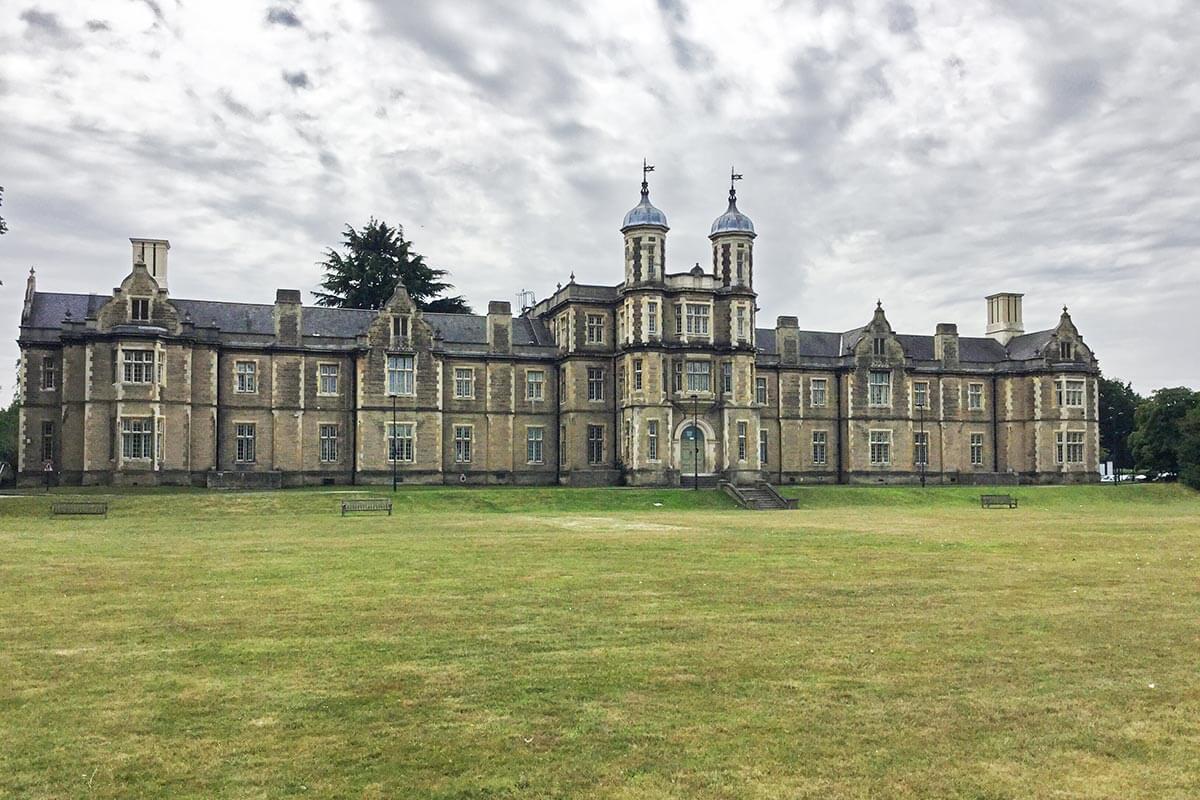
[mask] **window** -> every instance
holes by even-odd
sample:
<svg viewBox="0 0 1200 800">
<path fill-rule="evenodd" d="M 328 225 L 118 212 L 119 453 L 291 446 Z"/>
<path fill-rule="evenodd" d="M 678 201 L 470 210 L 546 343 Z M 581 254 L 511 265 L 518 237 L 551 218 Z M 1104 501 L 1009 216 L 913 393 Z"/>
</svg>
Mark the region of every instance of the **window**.
<svg viewBox="0 0 1200 800">
<path fill-rule="evenodd" d="M 587 343 L 594 344 L 603 343 L 604 321 L 604 316 L 600 314 L 586 314 L 586 339 Z"/>
<path fill-rule="evenodd" d="M 744 283 L 744 259 L 745 255 L 743 246 L 739 244 L 736 256 L 736 280 L 738 284 Z"/>
<path fill-rule="evenodd" d="M 43 356 L 41 362 L 41 390 L 52 390 L 56 388 L 56 363 L 53 357 L 47 356 Z"/>
<path fill-rule="evenodd" d="M 597 367 L 587 367 L 588 401 L 603 401 L 604 397 L 604 369 Z"/>
<path fill-rule="evenodd" d="M 710 362 L 690 360 L 686 362 L 687 386 L 688 392 L 711 392 L 711 379 Z"/>
<path fill-rule="evenodd" d="M 321 424 L 319 427 L 319 460 L 326 463 L 338 461 L 338 426 L 335 424 Z"/>
<path fill-rule="evenodd" d="M 767 429 L 759 429 L 758 435 L 759 457 L 760 466 L 765 466 L 768 461 L 768 433 Z"/>
<path fill-rule="evenodd" d="M 256 423 L 236 423 L 235 428 L 235 437 L 236 445 L 235 458 L 238 463 L 252 463 L 256 461 Z"/>
<path fill-rule="evenodd" d="M 968 386 L 967 404 L 969 410 L 982 410 L 983 406 L 983 384 L 979 383 L 970 383 Z"/>
<path fill-rule="evenodd" d="M 870 463 L 874 465 L 887 465 L 891 463 L 890 452 L 892 434 L 890 430 L 871 430 L 869 434 L 870 456 Z"/>
<path fill-rule="evenodd" d="M 139 322 L 145 322 L 150 320 L 150 300 L 147 298 L 131 298 L 131 320 Z"/>
<path fill-rule="evenodd" d="M 603 426 L 597 425 L 587 425 L 587 451 L 588 463 L 592 465 L 602 464 L 604 460 L 604 430 Z"/>
<path fill-rule="evenodd" d="M 1059 405 L 1067 407 L 1083 407 L 1084 403 L 1084 394 L 1085 384 L 1083 380 L 1076 380 L 1064 379 L 1056 382 L 1056 396 Z"/>
<path fill-rule="evenodd" d="M 673 373 L 673 390 L 677 392 L 681 392 L 683 387 L 683 362 L 678 360 L 674 362 Z"/>
<path fill-rule="evenodd" d="M 634 377 L 634 390 L 639 391 L 643 389 L 643 364 L 642 359 L 634 359 L 633 375 Z"/>
<path fill-rule="evenodd" d="M 123 377 L 124 383 L 151 383 L 154 379 L 154 369 L 155 355 L 153 350 L 123 350 L 123 357 L 124 364 Z"/>
<path fill-rule="evenodd" d="M 394 343 L 401 343 L 408 339 L 409 335 L 409 316 L 397 315 L 391 318 L 391 333 Z"/>
<path fill-rule="evenodd" d="M 745 341 L 746 337 L 746 307 L 738 305 L 736 314 L 737 324 L 737 338 L 742 341 Z"/>
<path fill-rule="evenodd" d="M 914 382 L 913 388 L 914 407 L 920 409 L 929 409 L 929 382 Z"/>
<path fill-rule="evenodd" d="M 918 466 L 926 466 L 928 463 L 928 432 L 916 432 L 914 435 L 914 464 Z"/>
<path fill-rule="evenodd" d="M 560 427 L 558 443 L 558 455 L 559 465 L 563 467 L 567 466 L 567 449 L 564 445 L 567 437 L 567 430 L 565 425 L 561 425 Z"/>
<path fill-rule="evenodd" d="M 528 370 L 526 373 L 526 394 L 527 400 L 534 401 L 541 401 L 544 397 L 544 391 L 545 373 L 541 370 Z"/>
<path fill-rule="evenodd" d="M 121 422 L 122 438 L 122 458 L 132 460 L 150 460 L 153 455 L 153 435 L 154 429 L 153 418 L 123 418 Z"/>
<path fill-rule="evenodd" d="M 387 423 L 388 452 L 388 462 L 414 462 L 414 423 Z"/>
<path fill-rule="evenodd" d="M 891 402 L 890 392 L 891 386 L 891 372 L 883 370 L 871 370 L 869 374 L 869 404 L 873 406 L 888 406 Z"/>
<path fill-rule="evenodd" d="M 474 398 L 475 394 L 474 368 L 463 368 L 459 367 L 454 369 L 454 397 L 462 399 L 469 399 Z"/>
<path fill-rule="evenodd" d="M 386 367 L 387 375 L 387 395 L 405 395 L 410 396 L 415 394 L 414 356 L 409 355 L 388 355 Z"/>
<path fill-rule="evenodd" d="M 628 368 L 626 364 L 622 363 L 618 368 L 616 374 L 617 385 L 616 386 L 617 397 L 622 398 L 626 397 L 626 379 Z"/>
<path fill-rule="evenodd" d="M 540 464 L 544 463 L 544 453 L 543 449 L 544 439 L 544 428 L 539 426 L 530 426 L 526 428 L 527 434 L 527 463 L 532 464 Z"/>
<path fill-rule="evenodd" d="M 53 461 L 54 449 L 54 422 L 49 420 L 44 420 L 41 424 L 41 452 L 43 461 Z"/>
<path fill-rule="evenodd" d="M 624 308 L 618 310 L 617 315 L 617 341 L 621 342 L 625 340 L 625 313 Z"/>
<path fill-rule="evenodd" d="M 658 420 L 649 420 L 647 423 L 647 456 L 650 461 L 658 461 Z"/>
<path fill-rule="evenodd" d="M 768 402 L 768 394 L 767 379 L 764 377 L 756 377 L 756 402 L 761 405 L 766 405 Z"/>
<path fill-rule="evenodd" d="M 674 307 L 675 311 L 676 335 L 682 335 L 683 331 L 683 308 L 682 304 L 676 304 Z"/>
<path fill-rule="evenodd" d="M 1078 431 L 1058 431 L 1056 435 L 1056 459 L 1058 463 L 1084 463 L 1084 432 Z"/>
<path fill-rule="evenodd" d="M 470 463 L 472 459 L 472 446 L 473 430 L 471 426 L 454 426 L 455 463 Z"/>
<path fill-rule="evenodd" d="M 339 364 L 318 364 L 318 394 L 325 395 L 336 395 L 338 392 L 339 368 Z"/>
<path fill-rule="evenodd" d="M 658 302 L 650 301 L 647 306 L 647 329 L 649 334 L 654 335 L 658 334 Z"/>
<path fill-rule="evenodd" d="M 733 391 L 733 366 L 731 362 L 723 362 L 721 366 L 722 368 L 722 392 L 726 395 L 731 395 Z"/>
<path fill-rule="evenodd" d="M 705 304 L 688 303 L 686 306 L 686 325 L 688 335 L 708 336 L 709 332 L 709 306 Z"/>
<path fill-rule="evenodd" d="M 235 390 L 239 393 L 257 393 L 257 362 L 253 361 L 235 361 L 235 371 L 236 383 Z"/>
<path fill-rule="evenodd" d="M 979 433 L 972 433 L 970 436 L 970 462 L 972 466 L 983 466 L 983 434 Z"/>
<path fill-rule="evenodd" d="M 626 418 L 624 425 L 624 457 L 627 461 L 631 459 L 633 442 L 632 425 L 632 421 Z"/>
<path fill-rule="evenodd" d="M 827 462 L 827 439 L 828 435 L 826 431 L 814 431 L 812 435 L 812 460 L 814 465 L 825 465 Z"/>
<path fill-rule="evenodd" d="M 810 405 L 813 407 L 824 407 L 826 404 L 827 388 L 827 379 L 823 378 L 810 378 Z"/>
<path fill-rule="evenodd" d="M 1073 361 L 1075 356 L 1073 343 L 1064 341 L 1059 343 L 1059 361 Z"/>
<path fill-rule="evenodd" d="M 744 421 L 738 421 L 736 429 L 737 431 L 737 445 L 738 461 L 743 462 L 747 460 L 747 450 L 748 424 Z"/>
<path fill-rule="evenodd" d="M 887 353 L 886 344 L 886 338 L 882 337 L 874 337 L 872 344 L 872 355 L 877 358 L 885 358 Z"/>
</svg>

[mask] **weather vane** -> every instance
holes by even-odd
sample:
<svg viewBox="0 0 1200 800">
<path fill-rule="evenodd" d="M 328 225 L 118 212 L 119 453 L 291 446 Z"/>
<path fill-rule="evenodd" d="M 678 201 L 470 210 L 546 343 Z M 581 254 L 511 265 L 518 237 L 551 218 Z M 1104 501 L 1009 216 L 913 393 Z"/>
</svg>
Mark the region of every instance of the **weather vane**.
<svg viewBox="0 0 1200 800">
<path fill-rule="evenodd" d="M 743 175 L 739 173 L 736 173 L 735 169 L 731 165 L 731 191 L 733 190 L 735 181 L 743 179 Z"/>
<path fill-rule="evenodd" d="M 647 177 L 648 173 L 653 172 L 655 168 L 653 165 L 648 165 L 647 161 L 644 157 L 643 162 L 643 183 L 647 183 Z"/>
</svg>

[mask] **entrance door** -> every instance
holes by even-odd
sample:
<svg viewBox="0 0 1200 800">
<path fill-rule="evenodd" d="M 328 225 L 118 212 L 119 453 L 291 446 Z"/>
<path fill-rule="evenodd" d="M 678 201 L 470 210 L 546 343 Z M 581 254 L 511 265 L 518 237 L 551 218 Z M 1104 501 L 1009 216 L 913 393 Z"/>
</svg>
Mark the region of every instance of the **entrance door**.
<svg viewBox="0 0 1200 800">
<path fill-rule="evenodd" d="M 690 425 L 683 430 L 680 443 L 680 454 L 681 476 L 685 478 L 690 475 L 707 473 L 704 433 L 698 428 Z"/>
</svg>

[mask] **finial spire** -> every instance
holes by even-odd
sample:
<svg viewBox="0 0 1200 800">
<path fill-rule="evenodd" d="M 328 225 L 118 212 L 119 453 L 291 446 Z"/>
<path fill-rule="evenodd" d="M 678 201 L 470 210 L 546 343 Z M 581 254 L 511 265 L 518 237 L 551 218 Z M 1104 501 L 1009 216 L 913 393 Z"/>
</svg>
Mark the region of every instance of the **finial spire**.
<svg viewBox="0 0 1200 800">
<path fill-rule="evenodd" d="M 648 199 L 648 182 L 647 177 L 650 172 L 654 171 L 655 167 L 648 164 L 645 158 L 643 160 L 643 178 L 641 188 L 641 194 L 644 199 Z"/>
<path fill-rule="evenodd" d="M 735 168 L 731 165 L 730 180 L 729 201 L 732 207 L 736 202 L 735 181 L 743 179 L 743 175 L 739 173 L 736 173 Z"/>
</svg>

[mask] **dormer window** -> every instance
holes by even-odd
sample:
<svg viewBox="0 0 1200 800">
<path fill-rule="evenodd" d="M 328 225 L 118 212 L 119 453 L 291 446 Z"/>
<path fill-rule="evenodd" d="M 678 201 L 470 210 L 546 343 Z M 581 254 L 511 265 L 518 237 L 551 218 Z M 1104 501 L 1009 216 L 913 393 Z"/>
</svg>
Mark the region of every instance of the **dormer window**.
<svg viewBox="0 0 1200 800">
<path fill-rule="evenodd" d="M 403 341 L 408 339 L 410 326 L 409 323 L 409 317 L 400 315 L 392 316 L 392 327 L 391 334 L 394 341 Z"/>
<path fill-rule="evenodd" d="M 1073 342 L 1064 341 L 1059 343 L 1059 359 L 1062 361 L 1073 361 L 1075 357 Z"/>
<path fill-rule="evenodd" d="M 874 357 L 881 358 L 886 357 L 886 339 L 883 337 L 874 337 L 872 345 L 872 353 Z"/>
<path fill-rule="evenodd" d="M 148 322 L 150 319 L 150 302 L 148 298 L 132 298 L 130 302 L 131 314 L 131 320 L 135 322 Z"/>
</svg>

